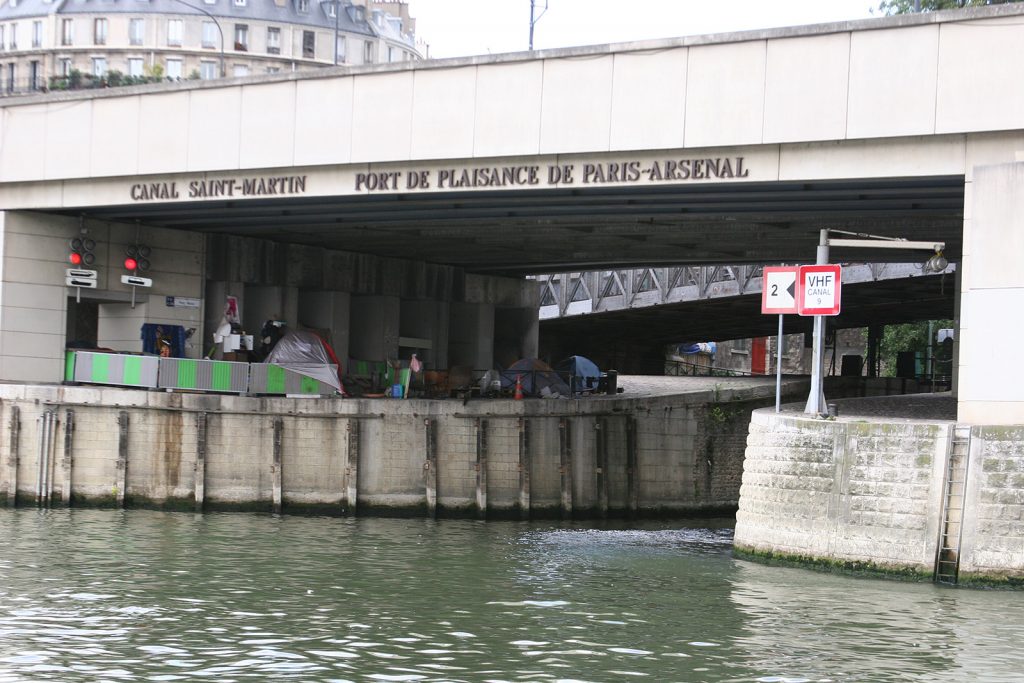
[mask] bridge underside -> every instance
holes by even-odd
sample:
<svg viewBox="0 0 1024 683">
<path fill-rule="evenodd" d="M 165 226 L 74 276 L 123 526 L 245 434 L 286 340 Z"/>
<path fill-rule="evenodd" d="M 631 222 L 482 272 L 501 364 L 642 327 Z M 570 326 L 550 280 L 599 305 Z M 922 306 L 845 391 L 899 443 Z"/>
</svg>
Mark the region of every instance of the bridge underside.
<svg viewBox="0 0 1024 683">
<path fill-rule="evenodd" d="M 474 272 L 520 276 L 533 273 L 663 264 L 812 262 L 821 227 L 928 241 L 945 241 L 951 262 L 960 259 L 964 195 L 964 176 L 933 177 L 786 182 L 615 187 L 333 197 L 211 201 L 73 208 L 60 211 L 69 215 L 208 233 L 237 235 L 458 266 Z M 909 260 L 905 251 L 835 249 L 833 261 L 894 262 Z"/>
<path fill-rule="evenodd" d="M 760 292 L 755 294 L 717 299 L 707 299 L 544 320 L 541 324 L 541 348 L 550 350 L 555 356 L 570 349 L 582 355 L 613 356 L 620 352 L 641 354 L 646 351 L 658 356 L 665 345 L 685 341 L 713 341 L 773 335 L 777 333 L 778 316 L 760 314 Z M 881 280 L 844 286 L 842 293 L 842 314 L 828 320 L 837 329 L 865 327 L 923 320 L 952 319 L 954 314 L 954 275 L 948 274 Z M 812 333 L 813 318 L 785 316 L 785 333 Z"/>
</svg>

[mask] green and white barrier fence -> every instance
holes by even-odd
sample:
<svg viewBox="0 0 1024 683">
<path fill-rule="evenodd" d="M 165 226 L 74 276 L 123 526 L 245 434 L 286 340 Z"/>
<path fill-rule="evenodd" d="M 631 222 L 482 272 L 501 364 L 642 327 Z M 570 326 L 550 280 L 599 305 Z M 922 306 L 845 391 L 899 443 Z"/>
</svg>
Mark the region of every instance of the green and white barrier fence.
<svg viewBox="0 0 1024 683">
<path fill-rule="evenodd" d="M 330 395 L 335 393 L 334 388 L 315 379 L 274 364 L 254 364 L 225 361 L 186 359 L 83 351 L 66 351 L 65 381 L 74 382 L 160 389 L 237 393 L 315 395 Z"/>
</svg>

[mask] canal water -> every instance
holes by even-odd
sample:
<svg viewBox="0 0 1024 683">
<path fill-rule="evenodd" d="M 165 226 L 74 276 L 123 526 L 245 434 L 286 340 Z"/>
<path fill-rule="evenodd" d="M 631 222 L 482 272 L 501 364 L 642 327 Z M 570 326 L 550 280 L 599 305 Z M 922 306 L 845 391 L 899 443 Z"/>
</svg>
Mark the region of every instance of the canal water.
<svg viewBox="0 0 1024 683">
<path fill-rule="evenodd" d="M 535 523 L 276 517 L 261 515 L 21 509 L 0 511 L 0 681 L 686 681 L 1024 681 L 1024 593 L 961 590 L 761 566 L 731 558 L 731 521 L 589 526 Z"/>
</svg>

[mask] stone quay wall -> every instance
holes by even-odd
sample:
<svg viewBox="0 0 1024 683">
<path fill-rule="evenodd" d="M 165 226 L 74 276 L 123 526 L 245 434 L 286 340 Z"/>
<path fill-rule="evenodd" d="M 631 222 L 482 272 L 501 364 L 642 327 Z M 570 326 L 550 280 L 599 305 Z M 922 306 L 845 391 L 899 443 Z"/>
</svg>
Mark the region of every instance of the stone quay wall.
<svg viewBox="0 0 1024 683">
<path fill-rule="evenodd" d="M 950 500 L 946 487 L 956 425 L 952 422 L 845 418 L 824 421 L 797 414 L 758 410 L 753 413 L 749 429 L 734 544 L 739 557 L 929 579 L 935 574 L 944 522 L 944 504 L 961 509 L 959 526 L 948 527 L 958 542 L 959 584 L 1014 585 L 1024 583 L 1024 427 L 970 426 L 966 468 L 954 468 L 954 497 Z M 967 477 L 961 496 L 956 493 L 956 479 Z"/>
<path fill-rule="evenodd" d="M 769 384 L 646 397 L 606 396 L 575 400 L 540 400 L 298 399 L 162 392 L 108 387 L 0 384 L 0 500 L 10 505 L 93 505 L 359 514 L 585 518 L 730 513 L 737 506 L 747 425 L 752 410 L 774 403 L 774 386 Z M 787 383 L 786 394 L 796 400 L 807 390 L 805 381 Z"/>
</svg>

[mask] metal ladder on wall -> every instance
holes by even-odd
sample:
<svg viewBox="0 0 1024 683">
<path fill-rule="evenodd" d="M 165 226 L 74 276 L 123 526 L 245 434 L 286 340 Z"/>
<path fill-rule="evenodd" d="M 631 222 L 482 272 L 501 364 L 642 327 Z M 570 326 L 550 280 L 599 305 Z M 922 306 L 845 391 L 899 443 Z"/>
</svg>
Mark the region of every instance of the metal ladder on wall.
<svg viewBox="0 0 1024 683">
<path fill-rule="evenodd" d="M 970 439 L 970 426 L 954 425 L 947 461 L 940 532 L 935 564 L 934 583 L 953 585 L 957 584 L 968 463 Z"/>
</svg>

